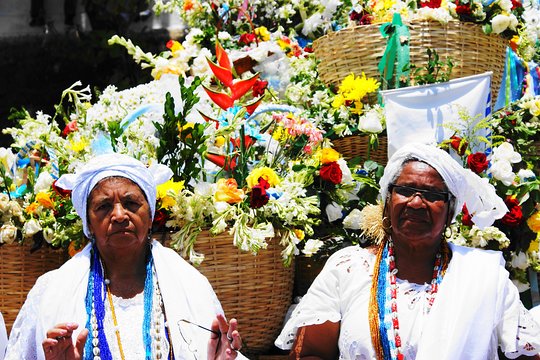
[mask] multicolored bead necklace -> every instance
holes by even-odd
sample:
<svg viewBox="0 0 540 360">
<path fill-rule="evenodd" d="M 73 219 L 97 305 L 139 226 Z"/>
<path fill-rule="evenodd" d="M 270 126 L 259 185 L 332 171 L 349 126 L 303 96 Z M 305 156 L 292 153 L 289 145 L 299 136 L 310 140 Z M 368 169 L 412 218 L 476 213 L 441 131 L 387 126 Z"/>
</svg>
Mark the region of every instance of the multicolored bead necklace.
<svg viewBox="0 0 540 360">
<path fill-rule="evenodd" d="M 378 360 L 392 359 L 404 360 L 404 356 L 402 352 L 402 340 L 399 333 L 399 325 L 397 303 L 397 269 L 395 264 L 394 247 L 390 237 L 384 245 L 380 246 L 375 263 L 370 299 L 369 310 L 369 315 L 370 329 L 372 341 L 376 354 Z M 433 270 L 433 274 L 428 295 L 429 295 L 427 307 L 425 311 L 428 313 L 434 303 L 435 297 L 449 262 L 449 250 L 448 245 L 444 239 L 441 243 L 441 249 L 437 254 Z"/>
<path fill-rule="evenodd" d="M 106 277 L 97 249 L 95 245 L 92 251 L 91 268 L 87 290 L 86 305 L 88 320 L 86 326 L 89 330 L 89 336 L 85 346 L 85 360 L 106 360 L 113 359 L 111 351 L 105 335 L 104 327 L 105 311 L 105 297 L 108 301 L 115 329 L 115 334 L 117 341 L 121 359 L 124 359 L 124 355 L 115 311 L 109 286 L 110 281 Z M 163 357 L 161 345 L 162 340 L 161 327 L 161 318 L 164 314 L 162 300 L 153 265 L 153 259 L 150 255 L 146 265 L 146 274 L 144 292 L 144 314 L 142 331 L 145 348 L 145 359 L 149 360 L 154 358 L 152 354 L 158 359 Z M 166 323 L 165 326 L 165 335 L 168 342 L 169 338 Z M 170 346 L 169 358 L 173 358 L 172 351 L 172 346 Z M 154 320 L 150 320 L 153 314 Z"/>
</svg>

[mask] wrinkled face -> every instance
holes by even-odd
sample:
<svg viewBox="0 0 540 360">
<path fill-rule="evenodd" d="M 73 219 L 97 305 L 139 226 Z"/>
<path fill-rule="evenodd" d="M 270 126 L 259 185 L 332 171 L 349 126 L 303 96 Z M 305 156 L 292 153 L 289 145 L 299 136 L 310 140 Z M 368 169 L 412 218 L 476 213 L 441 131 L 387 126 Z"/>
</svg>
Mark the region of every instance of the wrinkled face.
<svg viewBox="0 0 540 360">
<path fill-rule="evenodd" d="M 414 246 L 432 246 L 438 244 L 448 218 L 449 202 L 444 200 L 444 196 L 439 196 L 435 194 L 417 192 L 406 188 L 398 188 L 404 186 L 439 193 L 448 191 L 444 181 L 436 170 L 423 162 L 412 161 L 405 164 L 400 175 L 393 183 L 398 186 L 392 188 L 388 205 L 389 216 L 392 224 L 392 237 L 396 243 L 403 240 Z"/>
<path fill-rule="evenodd" d="M 97 184 L 89 195 L 88 210 L 89 228 L 95 239 L 100 252 L 120 250 L 124 251 L 139 250 L 146 245 L 147 235 L 151 226 L 150 208 L 143 192 L 138 185 L 126 178 L 118 177 L 104 178 Z"/>
</svg>

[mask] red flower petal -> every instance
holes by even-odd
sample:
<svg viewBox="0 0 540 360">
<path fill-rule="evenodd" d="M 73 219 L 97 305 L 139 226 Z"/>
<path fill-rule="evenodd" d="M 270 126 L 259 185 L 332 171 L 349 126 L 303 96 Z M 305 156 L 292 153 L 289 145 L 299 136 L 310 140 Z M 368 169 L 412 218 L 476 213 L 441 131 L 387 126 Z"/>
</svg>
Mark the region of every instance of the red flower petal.
<svg viewBox="0 0 540 360">
<path fill-rule="evenodd" d="M 263 97 L 261 97 L 250 103 L 245 105 L 246 110 L 249 115 L 253 114 L 253 113 L 260 104 L 261 104 Z"/>
<path fill-rule="evenodd" d="M 216 41 L 216 56 L 218 64 L 222 67 L 232 72 L 231 63 L 228 56 L 228 55 L 218 41 L 217 43 Z"/>
<path fill-rule="evenodd" d="M 231 70 L 223 67 L 214 63 L 214 62 L 207 58 L 207 61 L 211 70 L 218 80 L 222 82 L 226 87 L 231 87 L 233 83 L 233 76 Z"/>
<path fill-rule="evenodd" d="M 251 89 L 257 80 L 259 76 L 259 72 L 249 79 L 241 80 L 235 83 L 230 86 L 233 100 L 235 100 L 239 99 L 244 95 L 248 92 L 247 91 Z"/>
<path fill-rule="evenodd" d="M 216 129 L 220 128 L 219 127 L 219 122 L 218 120 L 211 117 L 205 114 L 199 110 L 198 111 L 199 113 L 203 118 L 206 122 L 214 122 L 215 124 Z"/>
<path fill-rule="evenodd" d="M 212 100 L 217 105 L 224 110 L 226 110 L 233 106 L 234 102 L 233 98 L 227 94 L 221 92 L 217 92 L 210 89 L 203 85 L 204 90 L 205 90 L 208 95 Z"/>
</svg>

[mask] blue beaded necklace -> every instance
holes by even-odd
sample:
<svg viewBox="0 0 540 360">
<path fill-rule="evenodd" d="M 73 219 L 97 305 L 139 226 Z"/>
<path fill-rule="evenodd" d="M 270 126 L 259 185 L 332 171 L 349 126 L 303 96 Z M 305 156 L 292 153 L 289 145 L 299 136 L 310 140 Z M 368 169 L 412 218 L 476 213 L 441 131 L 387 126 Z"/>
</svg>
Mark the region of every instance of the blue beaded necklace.
<svg viewBox="0 0 540 360">
<path fill-rule="evenodd" d="M 85 345 L 84 360 L 95 360 L 98 358 L 104 360 L 113 360 L 110 348 L 106 338 L 104 327 L 105 309 L 105 301 L 107 293 L 107 286 L 108 281 L 105 280 L 103 267 L 102 267 L 97 247 L 94 245 L 92 249 L 90 271 L 85 302 L 87 315 L 87 319 L 86 327 L 89 331 L 89 335 Z M 144 316 L 142 329 L 143 341 L 145 345 L 145 360 L 152 360 L 151 318 L 152 314 L 154 285 L 153 280 L 153 258 L 151 252 L 146 263 L 146 274 L 144 292 Z"/>
</svg>

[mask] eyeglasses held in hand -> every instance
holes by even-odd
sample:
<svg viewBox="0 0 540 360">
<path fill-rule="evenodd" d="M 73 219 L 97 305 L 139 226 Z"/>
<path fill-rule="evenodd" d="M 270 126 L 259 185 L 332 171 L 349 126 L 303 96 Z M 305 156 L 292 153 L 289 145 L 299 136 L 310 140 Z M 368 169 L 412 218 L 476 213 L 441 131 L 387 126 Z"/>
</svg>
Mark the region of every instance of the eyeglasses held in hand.
<svg viewBox="0 0 540 360">
<path fill-rule="evenodd" d="M 181 319 L 177 322 L 179 323 L 182 322 L 196 326 L 202 329 L 206 330 L 219 336 L 221 335 L 221 332 L 219 331 L 213 330 L 200 325 L 192 322 L 186 319 Z"/>
<path fill-rule="evenodd" d="M 209 332 L 215 334 L 219 336 L 222 335 L 220 331 L 213 330 L 185 319 L 180 319 L 177 323 L 178 328 L 181 336 L 183 340 L 187 345 L 188 349 L 192 354 L 195 360 L 198 360 L 198 352 L 192 339 L 186 336 L 191 332 L 186 329 L 182 330 L 183 327 L 192 325 L 196 327 Z"/>
<path fill-rule="evenodd" d="M 395 191 L 395 193 L 406 198 L 410 198 L 418 194 L 421 198 L 431 203 L 439 201 L 448 202 L 452 195 L 448 192 L 420 189 L 404 185 L 390 184 L 389 189 L 391 191 Z"/>
</svg>

